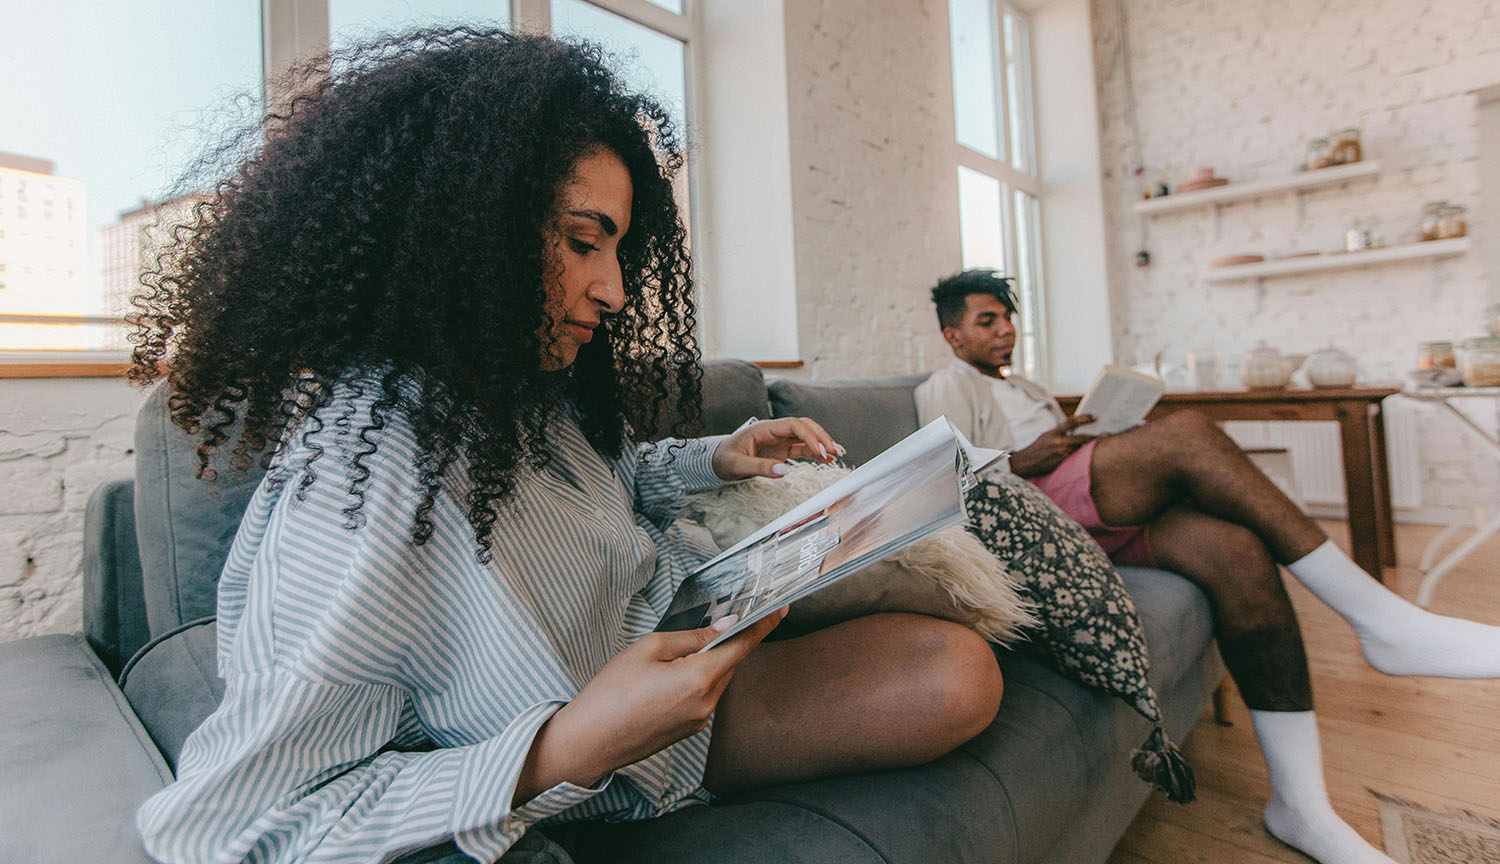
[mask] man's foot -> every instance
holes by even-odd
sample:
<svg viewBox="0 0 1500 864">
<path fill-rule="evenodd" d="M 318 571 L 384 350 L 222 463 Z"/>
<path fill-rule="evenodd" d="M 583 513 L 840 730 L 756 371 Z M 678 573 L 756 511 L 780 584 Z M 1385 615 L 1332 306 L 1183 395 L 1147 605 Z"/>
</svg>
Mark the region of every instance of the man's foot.
<svg viewBox="0 0 1500 864">
<path fill-rule="evenodd" d="M 1369 844 L 1328 806 L 1303 807 L 1295 810 L 1273 798 L 1268 804 L 1264 813 L 1264 822 L 1267 829 L 1274 837 L 1314 859 L 1321 864 L 1396 864 L 1396 862 Z"/>
<path fill-rule="evenodd" d="M 1437 615 L 1401 600 L 1402 606 L 1390 609 L 1378 628 L 1355 625 L 1364 658 L 1376 670 L 1392 675 L 1462 678 L 1500 678 L 1500 628 L 1461 619 Z"/>
<path fill-rule="evenodd" d="M 1458 678 L 1500 678 L 1500 627 L 1434 614 L 1409 602 L 1371 578 L 1329 540 L 1302 558 L 1287 565 L 1288 570 L 1351 625 L 1360 640 L 1363 655 L 1373 668 L 1391 675 L 1413 675 Z"/>
</svg>

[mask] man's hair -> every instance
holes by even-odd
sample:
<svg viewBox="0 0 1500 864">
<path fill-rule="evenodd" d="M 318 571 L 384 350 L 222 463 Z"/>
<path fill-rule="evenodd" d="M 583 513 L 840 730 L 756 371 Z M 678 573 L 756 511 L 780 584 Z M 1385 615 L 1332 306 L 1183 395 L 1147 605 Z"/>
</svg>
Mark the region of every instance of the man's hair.
<svg viewBox="0 0 1500 864">
<path fill-rule="evenodd" d="M 931 295 L 936 308 L 939 323 L 941 328 L 956 327 L 961 323 L 968 295 L 982 294 L 994 297 L 1004 304 L 1010 314 L 1017 312 L 1017 303 L 1011 288 L 1011 278 L 999 275 L 995 270 L 987 268 L 968 269 L 943 279 L 932 289 Z"/>
</svg>

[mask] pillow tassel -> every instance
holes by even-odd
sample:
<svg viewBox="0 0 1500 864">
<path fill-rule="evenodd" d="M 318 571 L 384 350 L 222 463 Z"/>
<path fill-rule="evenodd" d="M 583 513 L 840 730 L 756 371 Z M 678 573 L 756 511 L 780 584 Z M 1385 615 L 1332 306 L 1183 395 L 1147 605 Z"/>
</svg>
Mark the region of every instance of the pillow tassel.
<svg viewBox="0 0 1500 864">
<path fill-rule="evenodd" d="M 1157 725 L 1141 749 L 1134 751 L 1132 758 L 1132 767 L 1137 775 L 1165 793 L 1173 803 L 1186 804 L 1195 800 L 1195 782 L 1192 770 L 1176 745 L 1171 742 L 1162 726 Z"/>
</svg>

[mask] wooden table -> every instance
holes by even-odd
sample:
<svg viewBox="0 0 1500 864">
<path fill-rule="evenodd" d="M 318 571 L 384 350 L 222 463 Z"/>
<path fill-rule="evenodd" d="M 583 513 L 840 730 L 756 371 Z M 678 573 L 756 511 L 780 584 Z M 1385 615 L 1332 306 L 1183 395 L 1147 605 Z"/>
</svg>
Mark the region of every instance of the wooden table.
<svg viewBox="0 0 1500 864">
<path fill-rule="evenodd" d="M 1352 558 L 1365 570 L 1383 581 L 1382 565 L 1395 565 L 1394 531 L 1382 405 L 1383 399 L 1400 391 L 1394 388 L 1375 387 L 1339 389 L 1299 389 L 1240 391 L 1187 391 L 1166 393 L 1147 417 L 1152 420 L 1180 410 L 1195 410 L 1216 421 L 1331 421 L 1339 423 Z M 1057 397 L 1066 412 L 1072 413 L 1080 396 Z"/>
</svg>

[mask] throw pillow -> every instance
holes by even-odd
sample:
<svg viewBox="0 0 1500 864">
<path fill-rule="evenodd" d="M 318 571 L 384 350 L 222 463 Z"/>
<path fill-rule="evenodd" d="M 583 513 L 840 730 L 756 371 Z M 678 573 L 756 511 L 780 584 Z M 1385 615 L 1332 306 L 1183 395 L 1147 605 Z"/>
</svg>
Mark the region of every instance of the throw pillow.
<svg viewBox="0 0 1500 864">
<path fill-rule="evenodd" d="M 1122 699 L 1155 726 L 1150 736 L 1131 761 L 1136 773 L 1165 792 L 1171 800 L 1183 803 L 1194 799 L 1194 782 L 1190 768 L 1166 734 L 1156 697 L 1148 679 L 1149 664 L 1146 643 L 1136 608 L 1108 557 L 1088 533 L 1031 483 L 1002 470 L 982 475 L 968 496 L 969 528 L 1018 580 L 1021 596 L 1035 605 L 1043 625 L 1031 633 L 1031 643 L 1047 664 L 1072 679 Z"/>
<path fill-rule="evenodd" d="M 891 611 L 916 612 L 962 623 L 994 642 L 1007 643 L 1041 624 L 1018 596 L 1014 577 L 987 550 L 982 542 L 957 525 L 925 538 L 890 557 L 792 604 L 785 623 L 797 630 L 808 630 L 867 614 Z M 787 475 L 779 479 L 757 478 L 690 495 L 685 515 L 704 523 L 720 548 L 727 548 L 847 474 L 850 469 L 792 460 Z"/>
</svg>

